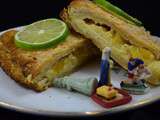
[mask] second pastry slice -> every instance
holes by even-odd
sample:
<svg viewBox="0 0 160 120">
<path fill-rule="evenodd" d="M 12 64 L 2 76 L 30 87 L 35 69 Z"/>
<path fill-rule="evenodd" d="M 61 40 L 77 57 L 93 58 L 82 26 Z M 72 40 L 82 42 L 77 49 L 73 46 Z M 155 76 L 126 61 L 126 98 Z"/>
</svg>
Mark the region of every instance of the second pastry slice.
<svg viewBox="0 0 160 120">
<path fill-rule="evenodd" d="M 71 2 L 71 3 L 66 10 L 65 8 L 61 15 L 62 19 L 68 23 L 75 31 L 81 34 L 87 38 L 91 39 L 94 44 L 101 50 L 105 48 L 106 47 L 111 47 L 112 49 L 112 53 L 111 57 L 119 64 L 124 68 L 127 69 L 127 64 L 129 60 L 131 57 L 135 58 L 137 57 L 142 59 L 151 71 L 152 75 L 148 80 L 151 84 L 158 85 L 160 84 L 160 73 L 159 75 L 160 67 L 160 60 L 159 62 L 160 56 L 160 48 L 148 31 L 146 31 L 144 27 L 135 25 L 130 23 L 111 13 L 110 12 L 103 9 L 91 1 L 87 0 L 76 0 Z"/>
</svg>

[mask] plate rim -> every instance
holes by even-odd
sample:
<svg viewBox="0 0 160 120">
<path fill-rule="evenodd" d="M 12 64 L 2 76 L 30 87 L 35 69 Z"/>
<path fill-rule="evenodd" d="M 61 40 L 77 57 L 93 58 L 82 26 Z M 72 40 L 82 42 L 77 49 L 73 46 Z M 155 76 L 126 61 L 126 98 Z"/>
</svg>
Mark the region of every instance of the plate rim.
<svg viewBox="0 0 160 120">
<path fill-rule="evenodd" d="M 39 115 L 55 117 L 77 117 L 88 116 L 86 117 L 93 116 L 100 116 L 104 115 L 113 114 L 120 112 L 123 112 L 139 108 L 149 105 L 155 102 L 160 101 L 160 96 L 152 98 L 145 100 L 141 101 L 137 103 L 125 105 L 124 107 L 119 106 L 114 108 L 106 109 L 106 110 L 87 112 L 59 112 L 47 110 L 33 109 L 32 107 L 32 109 L 24 107 L 11 104 L 0 100 L 0 107 L 7 109 L 14 110 L 14 111 L 23 113 L 35 115 Z M 0 35 L 10 30 L 21 29 L 25 28 L 23 27 L 25 26 L 20 26 L 18 27 L 10 28 L 6 30 L 2 31 L 0 31 Z"/>
<path fill-rule="evenodd" d="M 114 108 L 112 108 L 105 110 L 100 111 L 86 112 L 59 112 L 47 110 L 43 110 L 33 109 L 33 108 L 31 109 L 24 107 L 17 106 L 12 104 L 1 101 L 0 102 L 0 107 L 2 107 L 8 109 L 13 110 L 17 112 L 25 113 L 35 115 L 39 115 L 55 117 L 81 117 L 85 116 L 83 117 L 99 116 L 113 114 L 127 111 L 139 108 L 144 107 L 153 103 L 160 100 L 160 96 L 156 97 L 153 98 L 155 99 L 150 99 L 142 101 L 141 102 L 130 105 L 127 105 L 123 107 L 119 106 Z"/>
</svg>

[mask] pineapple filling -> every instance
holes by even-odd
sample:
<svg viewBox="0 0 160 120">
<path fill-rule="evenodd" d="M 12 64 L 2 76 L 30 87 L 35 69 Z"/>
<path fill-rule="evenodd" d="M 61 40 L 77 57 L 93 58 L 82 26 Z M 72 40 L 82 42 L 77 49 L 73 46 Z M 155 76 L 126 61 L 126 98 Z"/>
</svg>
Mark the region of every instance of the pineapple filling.
<svg viewBox="0 0 160 120">
<path fill-rule="evenodd" d="M 126 43 L 124 39 L 123 41 L 123 39 L 117 32 L 114 37 L 113 35 L 112 44 L 112 45 L 118 48 L 119 48 L 120 51 L 126 51 L 126 54 L 128 54 L 128 56 L 134 58 L 138 58 L 142 59 L 145 63 L 147 65 L 151 63 L 151 62 L 155 60 L 155 57 L 153 53 L 148 50 L 143 48 L 137 47 L 133 45 Z"/>
<path fill-rule="evenodd" d="M 73 68 L 74 68 L 74 66 L 78 65 L 78 59 L 75 55 L 74 57 L 72 54 L 67 57 L 61 60 L 59 60 L 61 61 L 54 65 L 54 66 L 52 70 L 52 71 L 55 77 L 56 75 L 58 77 L 62 71 L 62 73 L 64 73 L 68 71 L 69 68 L 69 70 Z"/>
<path fill-rule="evenodd" d="M 85 49 L 80 49 L 75 51 L 71 54 L 61 59 L 55 64 L 53 66 L 47 73 L 46 76 L 48 79 L 49 80 L 53 80 L 55 78 L 60 77 L 69 73 L 72 72 L 73 69 L 81 65 L 81 63 L 85 62 L 89 55 L 89 52 L 87 55 L 87 47 L 86 49 L 84 48 Z M 84 52 L 85 52 L 85 54 L 80 54 Z"/>
<path fill-rule="evenodd" d="M 85 28 L 87 29 L 89 28 L 97 32 L 95 33 L 98 37 L 99 34 L 99 39 L 102 40 L 106 39 L 104 40 L 106 41 L 104 46 L 102 47 L 108 47 L 112 46 L 113 49 L 117 49 L 117 52 L 119 52 L 119 54 L 123 54 L 122 53 L 127 56 L 128 56 L 128 60 L 131 57 L 135 58 L 139 58 L 143 60 L 146 64 L 147 65 L 151 63 L 151 62 L 155 60 L 155 57 L 153 53 L 148 50 L 147 49 L 138 47 L 133 45 L 129 43 L 121 37 L 119 33 L 109 27 L 109 26 L 95 22 L 94 20 L 87 18 L 85 19 L 83 19 L 83 20 L 85 24 Z"/>
</svg>

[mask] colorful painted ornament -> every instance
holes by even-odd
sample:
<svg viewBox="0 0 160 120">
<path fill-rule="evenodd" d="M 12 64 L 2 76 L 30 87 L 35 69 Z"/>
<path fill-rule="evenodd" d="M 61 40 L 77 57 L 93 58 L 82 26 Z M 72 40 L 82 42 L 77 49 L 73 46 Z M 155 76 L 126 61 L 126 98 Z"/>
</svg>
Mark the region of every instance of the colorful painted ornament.
<svg viewBox="0 0 160 120">
<path fill-rule="evenodd" d="M 100 75 L 100 79 L 98 85 L 98 86 L 95 92 L 91 97 L 93 100 L 94 101 L 98 104 L 102 106 L 102 107 L 109 108 L 125 104 L 131 101 L 132 97 L 126 92 L 123 90 L 116 88 L 112 86 L 111 82 L 110 73 L 111 75 L 110 64 L 109 60 L 111 53 L 111 49 L 109 48 L 105 48 L 103 51 L 102 55 L 101 64 Z"/>
<path fill-rule="evenodd" d="M 151 74 L 151 72 L 144 66 L 144 62 L 141 59 L 137 58 L 133 58 L 135 59 L 130 59 L 130 61 L 128 63 L 128 79 L 121 82 L 120 87 L 121 85 L 121 88 L 132 94 L 143 94 L 147 93 L 150 89 L 148 85 L 146 84 L 145 79 L 149 77 Z"/>
<path fill-rule="evenodd" d="M 111 88 L 117 91 L 116 95 L 112 98 L 108 99 L 107 99 L 104 97 L 100 95 L 96 94 L 92 95 L 92 99 L 97 103 L 103 107 L 106 108 L 110 108 L 115 107 L 121 105 L 123 105 L 129 103 L 132 99 L 132 98 L 128 93 L 123 90 L 116 88 Z M 105 92 L 107 92 L 106 90 Z"/>
</svg>

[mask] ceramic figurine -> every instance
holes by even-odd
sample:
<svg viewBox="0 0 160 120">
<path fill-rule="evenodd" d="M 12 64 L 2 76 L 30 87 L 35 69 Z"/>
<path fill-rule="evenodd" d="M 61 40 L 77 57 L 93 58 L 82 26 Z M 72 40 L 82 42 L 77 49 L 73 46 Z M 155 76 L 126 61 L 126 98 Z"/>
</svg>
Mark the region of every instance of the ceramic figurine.
<svg viewBox="0 0 160 120">
<path fill-rule="evenodd" d="M 111 49 L 107 47 L 103 50 L 103 52 L 101 60 L 100 75 L 99 84 L 98 82 L 98 87 L 105 85 L 111 85 L 110 70 L 111 72 L 110 67 L 110 61 Z"/>
<path fill-rule="evenodd" d="M 120 87 L 121 85 L 121 88 L 127 91 L 132 94 L 143 94 L 149 91 L 150 88 L 149 87 L 145 82 L 145 79 L 149 77 L 150 77 L 151 73 L 144 65 L 144 64 L 143 60 L 142 60 L 138 58 L 134 58 L 134 60 L 132 57 L 128 63 L 128 79 L 121 82 Z"/>
<path fill-rule="evenodd" d="M 109 48 L 105 48 L 103 51 L 102 55 L 101 64 L 100 75 L 100 79 L 98 85 L 98 86 L 95 92 L 92 96 L 91 98 L 97 103 L 103 107 L 108 108 L 114 107 L 120 105 L 125 104 L 131 101 L 132 97 L 126 92 L 117 88 L 116 88 L 111 85 L 111 81 L 110 74 L 111 74 L 110 65 L 109 59 L 111 54 L 111 49 Z"/>
<path fill-rule="evenodd" d="M 53 83 L 54 87 L 63 88 L 65 88 L 70 91 L 76 91 L 83 94 L 90 96 L 92 95 L 98 85 L 98 80 L 94 77 L 81 78 L 69 77 L 65 77 L 61 78 L 55 79 Z"/>
</svg>

